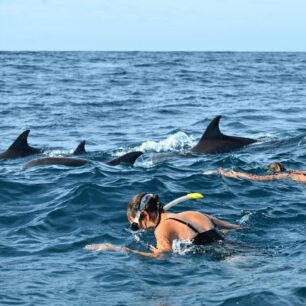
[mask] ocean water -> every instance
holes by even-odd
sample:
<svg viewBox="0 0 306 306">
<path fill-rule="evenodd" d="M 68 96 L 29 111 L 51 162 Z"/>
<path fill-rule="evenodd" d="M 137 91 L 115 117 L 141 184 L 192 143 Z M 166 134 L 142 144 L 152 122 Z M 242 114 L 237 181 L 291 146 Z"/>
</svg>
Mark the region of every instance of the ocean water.
<svg viewBox="0 0 306 306">
<path fill-rule="evenodd" d="M 80 140 L 86 140 L 88 164 L 79 168 L 53 166 L 23 170 L 21 165 L 37 156 L 0 161 L 0 305 L 306 305 L 306 185 L 287 180 L 260 182 L 226 178 L 219 175 L 203 176 L 203 171 L 219 168 L 232 169 L 265 175 L 267 164 L 273 161 L 282 161 L 288 169 L 306 170 L 306 53 L 216 53 L 82 52 L 0 52 L 0 102 L 1 136 L 0 151 L 6 150 L 17 136 L 26 129 L 31 129 L 29 144 L 47 150 L 40 156 L 69 156 Z M 205 193 L 205 199 L 180 203 L 171 211 L 197 210 L 247 227 L 242 231 L 232 231 L 224 244 L 206 247 L 202 254 L 177 241 L 174 252 L 158 259 L 146 258 L 132 253 L 90 252 L 83 249 L 86 244 L 108 242 L 145 251 L 147 242 L 154 243 L 153 233 L 132 236 L 126 217 L 127 203 L 137 192 L 158 192 L 164 204 L 191 191 Z M 217 115 L 223 115 L 219 126 L 225 134 L 256 138 L 259 142 L 230 153 L 211 155 L 190 154 L 190 148 L 196 144 L 208 124 Z M 133 166 L 121 165 L 114 167 L 108 166 L 105 162 L 124 153 L 141 149 L 144 153 Z"/>
</svg>

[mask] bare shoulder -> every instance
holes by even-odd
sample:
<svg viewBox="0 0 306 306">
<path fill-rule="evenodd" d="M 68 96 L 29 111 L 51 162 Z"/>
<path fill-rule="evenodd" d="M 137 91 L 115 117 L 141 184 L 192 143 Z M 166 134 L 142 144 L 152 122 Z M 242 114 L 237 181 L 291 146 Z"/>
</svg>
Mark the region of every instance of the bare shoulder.
<svg viewBox="0 0 306 306">
<path fill-rule="evenodd" d="M 186 211 L 182 212 L 175 215 L 179 218 L 181 217 L 183 218 L 202 217 L 206 218 L 207 216 L 207 215 L 202 213 L 198 211 Z"/>
<path fill-rule="evenodd" d="M 187 211 L 177 214 L 178 218 L 182 219 L 189 222 L 197 224 L 201 223 L 202 224 L 210 224 L 211 222 L 211 218 L 209 215 L 202 213 L 198 211 Z"/>
<path fill-rule="evenodd" d="M 178 238 L 179 234 L 178 235 L 177 224 L 168 220 L 163 220 L 165 221 L 161 222 L 155 230 L 154 233 L 157 243 L 157 247 L 160 249 L 164 249 L 166 250 L 171 249 L 172 242 L 173 240 Z"/>
<path fill-rule="evenodd" d="M 175 229 L 175 224 L 172 223 L 174 222 L 168 222 L 171 220 L 167 220 L 162 221 L 155 230 L 155 235 L 156 237 L 161 236 L 169 236 Z"/>
<path fill-rule="evenodd" d="M 172 214 L 169 214 L 166 219 L 162 221 L 156 229 L 155 232 L 155 236 L 171 236 L 176 235 L 177 231 L 182 227 L 185 227 L 185 225 L 172 219 L 178 219 L 187 222 L 203 222 L 203 220 L 209 219 L 209 217 L 197 211 L 184 211 L 184 212 Z"/>
</svg>

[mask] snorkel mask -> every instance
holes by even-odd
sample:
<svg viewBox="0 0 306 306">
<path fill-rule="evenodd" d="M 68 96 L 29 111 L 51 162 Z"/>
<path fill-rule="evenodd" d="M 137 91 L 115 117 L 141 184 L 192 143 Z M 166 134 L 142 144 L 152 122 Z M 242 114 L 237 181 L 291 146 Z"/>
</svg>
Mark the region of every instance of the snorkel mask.
<svg viewBox="0 0 306 306">
<path fill-rule="evenodd" d="M 144 208 L 149 202 L 153 196 L 153 194 L 145 194 L 141 200 L 137 211 L 134 219 L 131 225 L 131 229 L 134 231 L 138 231 L 140 228 L 139 220 L 141 216 L 142 212 Z"/>
</svg>

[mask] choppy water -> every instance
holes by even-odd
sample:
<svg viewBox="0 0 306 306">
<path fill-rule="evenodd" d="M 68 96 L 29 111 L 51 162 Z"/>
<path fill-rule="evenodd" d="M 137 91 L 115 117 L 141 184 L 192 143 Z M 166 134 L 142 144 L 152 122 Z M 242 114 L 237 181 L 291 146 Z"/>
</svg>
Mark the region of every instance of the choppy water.
<svg viewBox="0 0 306 306">
<path fill-rule="evenodd" d="M 23 129 L 31 128 L 29 141 L 32 146 L 48 149 L 43 155 L 56 156 L 69 155 L 80 140 L 86 140 L 90 163 L 80 168 L 50 167 L 21 170 L 22 165 L 33 157 L 0 161 L 0 304 L 17 305 L 306 305 L 306 237 L 306 186 L 292 181 L 255 182 L 225 178 L 217 175 L 203 176 L 202 171 L 221 167 L 265 174 L 265 165 L 272 161 L 282 161 L 289 168 L 306 170 L 306 53 L 177 53 L 29 52 L 13 53 L 1 52 L 0 57 L 0 102 L 1 138 L 0 151 L 4 151 Z M 203 192 L 206 196 L 202 201 L 181 203 L 173 211 L 193 209 L 208 213 L 232 222 L 239 222 L 247 226 L 248 230 L 231 232 L 225 245 L 207 249 L 206 254 L 195 254 L 176 244 L 176 252 L 159 259 L 148 259 L 134 254 L 116 253 L 92 253 L 82 249 L 87 243 L 109 242 L 146 251 L 145 242 L 154 242 L 152 234 L 144 234 L 138 243 L 130 233 L 125 211 L 129 198 L 141 191 L 157 192 L 165 203 L 190 191 Z M 214 155 L 192 155 L 187 152 L 195 144 L 212 118 L 222 114 L 221 129 L 225 134 L 257 138 L 259 142 L 236 152 Z M 142 149 L 145 153 L 133 167 L 125 166 L 110 167 L 104 162 L 122 153 Z"/>
</svg>

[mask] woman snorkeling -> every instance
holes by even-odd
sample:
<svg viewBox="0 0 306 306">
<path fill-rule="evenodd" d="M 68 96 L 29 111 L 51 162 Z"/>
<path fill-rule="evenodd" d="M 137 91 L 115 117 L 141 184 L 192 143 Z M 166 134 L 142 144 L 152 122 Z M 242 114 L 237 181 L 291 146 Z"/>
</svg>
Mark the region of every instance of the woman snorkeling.
<svg viewBox="0 0 306 306">
<path fill-rule="evenodd" d="M 236 178 L 243 178 L 253 180 L 263 181 L 267 181 L 283 179 L 289 179 L 303 183 L 306 183 L 306 171 L 294 170 L 288 170 L 279 162 L 275 162 L 268 164 L 268 168 L 272 173 L 273 174 L 265 175 L 261 175 L 263 176 L 234 171 L 230 171 L 226 172 L 225 170 L 221 168 L 215 171 L 204 172 L 204 174 L 211 174 L 216 173 L 221 174 L 227 177 Z"/>
<path fill-rule="evenodd" d="M 156 247 L 150 246 L 151 252 L 144 252 L 120 246 L 116 246 L 109 243 L 95 244 L 87 245 L 85 249 L 90 250 L 105 251 L 109 250 L 114 251 L 126 251 L 150 257 L 156 257 L 173 251 L 172 246 L 174 240 L 187 240 L 191 241 L 193 245 L 203 245 L 224 239 L 228 229 L 238 229 L 239 225 L 232 224 L 218 219 L 209 215 L 194 211 L 187 211 L 179 213 L 170 213 L 166 211 L 161 203 L 158 195 L 147 193 L 139 193 L 131 199 L 128 206 L 127 213 L 127 217 L 131 225 L 132 230 L 146 229 L 145 230 L 153 229 L 156 240 Z"/>
</svg>

